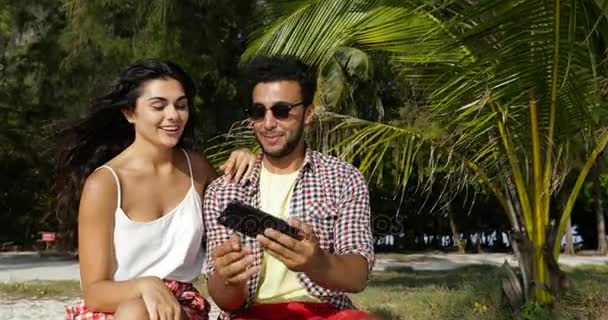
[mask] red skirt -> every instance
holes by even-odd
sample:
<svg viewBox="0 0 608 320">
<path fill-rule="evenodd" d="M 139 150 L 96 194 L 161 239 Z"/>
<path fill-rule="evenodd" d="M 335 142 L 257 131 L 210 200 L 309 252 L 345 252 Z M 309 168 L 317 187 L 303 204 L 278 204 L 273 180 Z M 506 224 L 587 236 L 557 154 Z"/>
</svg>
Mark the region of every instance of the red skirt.
<svg viewBox="0 0 608 320">
<path fill-rule="evenodd" d="M 207 320 L 210 307 L 209 303 L 205 300 L 191 283 L 184 283 L 173 280 L 165 280 L 165 284 L 178 299 L 182 308 L 190 320 Z M 66 320 L 114 320 L 113 313 L 93 312 L 89 310 L 82 300 L 71 306 L 66 306 Z"/>
<path fill-rule="evenodd" d="M 345 310 L 339 309 L 328 303 L 300 302 L 290 302 L 286 303 L 266 304 L 254 304 L 242 314 L 237 316 L 232 320 L 275 320 L 284 319 L 307 320 L 352 320 L 375 319 L 382 319 L 367 312 L 356 310 Z"/>
</svg>

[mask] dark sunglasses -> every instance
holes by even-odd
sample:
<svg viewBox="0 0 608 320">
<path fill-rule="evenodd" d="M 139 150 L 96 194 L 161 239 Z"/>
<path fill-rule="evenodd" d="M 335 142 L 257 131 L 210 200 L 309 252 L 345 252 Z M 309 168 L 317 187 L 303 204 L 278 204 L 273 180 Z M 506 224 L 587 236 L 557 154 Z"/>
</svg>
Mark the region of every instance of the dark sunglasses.
<svg viewBox="0 0 608 320">
<path fill-rule="evenodd" d="M 260 120 L 264 118 L 267 110 L 271 110 L 273 116 L 277 119 L 287 119 L 292 108 L 302 105 L 304 105 L 304 102 L 290 104 L 286 102 L 278 102 L 274 104 L 273 103 L 272 107 L 268 108 L 261 104 L 255 104 L 247 108 L 246 111 L 249 117 L 253 120 Z"/>
</svg>

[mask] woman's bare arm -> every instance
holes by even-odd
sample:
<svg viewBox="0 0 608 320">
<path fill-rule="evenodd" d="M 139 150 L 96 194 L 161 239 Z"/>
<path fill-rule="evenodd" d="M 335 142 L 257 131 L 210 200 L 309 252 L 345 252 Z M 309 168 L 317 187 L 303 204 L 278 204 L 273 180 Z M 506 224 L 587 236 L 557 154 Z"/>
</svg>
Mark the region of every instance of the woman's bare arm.
<svg viewBox="0 0 608 320">
<path fill-rule="evenodd" d="M 113 263 L 113 240 L 114 214 L 117 207 L 117 190 L 116 183 L 111 173 L 105 168 L 92 174 L 87 180 L 83 188 L 80 204 L 78 224 L 79 250 L 80 270 L 82 287 L 85 303 L 92 311 L 101 312 L 114 312 L 120 303 L 139 297 L 140 293 L 138 286 L 140 280 L 134 280 L 117 282 L 112 281 Z"/>
</svg>

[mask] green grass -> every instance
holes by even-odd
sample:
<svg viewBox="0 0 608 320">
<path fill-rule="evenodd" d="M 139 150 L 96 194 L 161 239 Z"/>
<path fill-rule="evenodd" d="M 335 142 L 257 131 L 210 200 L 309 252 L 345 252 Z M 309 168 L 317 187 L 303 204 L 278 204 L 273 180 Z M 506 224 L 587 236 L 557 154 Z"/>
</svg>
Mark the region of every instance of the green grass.
<svg viewBox="0 0 608 320">
<path fill-rule="evenodd" d="M 27 281 L 29 282 L 13 283 L 0 283 L 0 298 L 17 299 L 27 298 L 30 299 L 66 298 L 72 298 L 80 296 L 80 285 L 78 281 Z"/>
<path fill-rule="evenodd" d="M 608 266 L 584 266 L 586 267 L 570 268 L 565 270 L 568 275 L 568 288 L 561 297 L 556 309 L 556 313 L 563 319 L 590 319 L 603 320 L 608 319 Z"/>
<path fill-rule="evenodd" d="M 387 319 L 407 320 L 412 319 L 454 319 L 458 320 L 467 319 L 514 319 L 512 312 L 502 292 L 501 283 L 504 272 L 499 268 L 488 266 L 472 266 L 450 271 L 414 271 L 408 268 L 373 274 L 368 288 L 362 293 L 352 297 L 359 308 L 370 311 Z M 558 299 L 555 304 L 554 312 L 547 319 L 608 319 L 608 295 L 606 290 L 608 282 L 608 266 L 565 268 L 570 285 Z M 535 316 L 525 319 L 540 319 Z"/>
<path fill-rule="evenodd" d="M 503 271 L 499 268 L 488 266 L 472 266 L 450 271 L 415 271 L 405 268 L 384 272 L 376 272 L 372 274 L 369 286 L 363 293 L 352 296 L 356 305 L 361 309 L 370 311 L 386 319 L 415 320 L 438 319 L 474 320 L 489 319 L 513 319 L 500 287 Z M 565 269 L 570 281 L 569 287 L 556 303 L 555 312 L 548 319 L 608 319 L 608 295 L 605 290 L 608 283 L 608 266 Z M 34 299 L 55 298 L 77 298 L 80 293 L 79 283 L 75 281 L 38 281 L 13 284 L 0 284 L 0 298 L 30 298 Z M 204 283 L 201 279 L 196 284 L 197 288 L 204 289 Z M 536 316 L 527 319 L 538 319 Z"/>
<path fill-rule="evenodd" d="M 505 313 L 506 307 L 503 302 L 499 278 L 500 269 L 494 267 L 486 266 L 472 266 L 453 271 L 414 271 L 408 268 L 386 272 L 372 274 L 368 288 L 362 293 L 352 297 L 358 307 L 370 311 L 387 319 L 510 319 Z"/>
</svg>

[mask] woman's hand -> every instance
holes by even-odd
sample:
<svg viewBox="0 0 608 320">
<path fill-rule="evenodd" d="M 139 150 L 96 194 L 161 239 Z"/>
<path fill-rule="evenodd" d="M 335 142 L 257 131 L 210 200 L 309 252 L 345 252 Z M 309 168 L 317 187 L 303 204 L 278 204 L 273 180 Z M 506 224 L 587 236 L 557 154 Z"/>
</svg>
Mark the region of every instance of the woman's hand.
<svg viewBox="0 0 608 320">
<path fill-rule="evenodd" d="M 233 151 L 230 155 L 229 159 L 223 164 L 218 168 L 222 170 L 228 182 L 232 183 L 236 183 L 240 182 L 241 178 L 245 178 L 249 176 L 249 175 L 253 169 L 257 156 L 247 148 L 241 148 Z"/>
<path fill-rule="evenodd" d="M 157 277 L 144 277 L 139 279 L 137 285 L 148 314 L 150 320 L 181 320 L 181 306 L 173 294 L 161 279 Z"/>
</svg>

